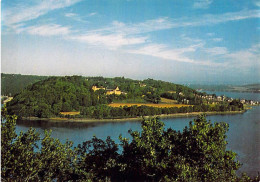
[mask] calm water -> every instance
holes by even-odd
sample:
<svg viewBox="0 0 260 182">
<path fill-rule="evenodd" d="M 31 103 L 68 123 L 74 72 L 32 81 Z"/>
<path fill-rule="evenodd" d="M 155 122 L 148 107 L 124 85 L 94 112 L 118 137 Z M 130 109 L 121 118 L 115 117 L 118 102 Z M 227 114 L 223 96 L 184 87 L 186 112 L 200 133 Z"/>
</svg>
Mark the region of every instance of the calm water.
<svg viewBox="0 0 260 182">
<path fill-rule="evenodd" d="M 234 151 L 238 154 L 238 160 L 243 163 L 241 170 L 246 172 L 251 175 L 256 175 L 258 170 L 260 172 L 260 133 L 259 135 L 260 127 L 260 106 L 257 106 L 243 114 L 227 115 L 223 115 L 207 116 L 207 119 L 216 122 L 223 121 L 229 123 L 229 130 L 227 134 L 227 139 L 228 143 L 227 148 Z M 64 143 L 68 139 L 74 142 L 75 147 L 76 146 L 87 140 L 90 140 L 94 134 L 99 138 L 104 139 L 109 136 L 117 142 L 115 143 L 119 143 L 118 137 L 121 133 L 125 137 L 131 138 L 128 132 L 129 129 L 141 131 L 140 122 L 136 121 L 117 122 L 101 123 L 103 122 L 95 123 L 61 123 L 39 122 L 25 121 L 27 122 L 18 122 L 16 131 L 19 133 L 21 131 L 27 131 L 29 127 L 34 127 L 42 136 L 45 129 L 52 129 L 52 136 L 59 139 Z M 188 126 L 189 121 L 193 120 L 196 117 L 191 117 L 187 118 L 174 118 L 162 119 L 165 124 L 165 129 L 170 127 L 176 130 L 182 130 L 186 126 Z M 244 99 L 250 99 L 249 97 Z M 259 98 L 260 93 L 257 97 Z"/>
</svg>

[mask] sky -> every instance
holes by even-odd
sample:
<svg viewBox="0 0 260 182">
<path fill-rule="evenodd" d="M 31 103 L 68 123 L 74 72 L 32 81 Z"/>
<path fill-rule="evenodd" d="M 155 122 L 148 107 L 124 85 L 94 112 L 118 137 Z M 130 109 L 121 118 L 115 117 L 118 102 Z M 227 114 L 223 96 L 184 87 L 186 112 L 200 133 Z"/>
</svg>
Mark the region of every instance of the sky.
<svg viewBox="0 0 260 182">
<path fill-rule="evenodd" d="M 235 84 L 256 83 L 260 81 L 260 8 L 260 0 L 144 0 L 22 0 L 2 0 L 1 5 L 1 73 L 8 73 L 42 75 L 76 75 L 113 77 L 122 76 L 134 79 L 145 79 L 150 78 L 179 83 L 231 83 Z"/>
</svg>

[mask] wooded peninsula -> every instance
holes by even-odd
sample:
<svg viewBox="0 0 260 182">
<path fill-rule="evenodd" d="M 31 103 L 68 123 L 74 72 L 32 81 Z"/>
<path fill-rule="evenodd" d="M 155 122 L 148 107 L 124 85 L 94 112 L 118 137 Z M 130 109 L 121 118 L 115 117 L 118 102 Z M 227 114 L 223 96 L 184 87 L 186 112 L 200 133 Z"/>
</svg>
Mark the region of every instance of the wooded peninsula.
<svg viewBox="0 0 260 182">
<path fill-rule="evenodd" d="M 244 111 L 244 106 L 239 100 L 235 100 L 224 96 L 208 95 L 209 94 L 199 92 L 186 86 L 158 80 L 148 79 L 142 81 L 138 80 L 134 80 L 122 77 L 111 78 L 97 77 L 70 76 L 56 77 L 46 77 L 17 75 L 2 74 L 2 89 L 5 89 L 4 93 L 9 92 L 13 99 L 5 105 L 9 114 L 15 114 L 21 119 L 33 117 L 42 118 L 79 118 L 102 119 L 113 119 L 132 118 L 145 116 L 164 115 L 170 115 L 180 113 L 207 112 L 225 112 Z M 5 84 L 7 81 L 12 87 L 7 88 Z M 20 80 L 20 84 L 13 84 Z"/>
</svg>

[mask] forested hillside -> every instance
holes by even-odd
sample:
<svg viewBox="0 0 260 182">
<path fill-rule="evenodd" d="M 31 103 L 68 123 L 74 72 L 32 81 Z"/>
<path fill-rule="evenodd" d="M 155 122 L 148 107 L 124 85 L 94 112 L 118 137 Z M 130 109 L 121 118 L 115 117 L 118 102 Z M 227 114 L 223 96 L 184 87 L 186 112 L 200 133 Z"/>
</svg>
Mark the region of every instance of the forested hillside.
<svg viewBox="0 0 260 182">
<path fill-rule="evenodd" d="M 79 110 L 79 106 L 84 107 L 105 103 L 106 103 L 106 99 L 103 99 L 102 94 L 98 94 L 101 92 L 92 92 L 87 80 L 81 77 L 73 76 L 75 77 L 52 77 L 29 86 L 14 97 L 14 99 L 7 105 L 10 112 L 15 114 L 19 116 L 30 117 L 28 116 L 44 117 L 48 117 L 58 115 L 62 111 L 75 111 Z"/>
<path fill-rule="evenodd" d="M 150 79 L 142 81 L 127 79 L 123 77 L 112 78 L 94 77 L 69 76 L 63 77 L 51 77 L 28 86 L 19 93 L 14 96 L 13 100 L 7 103 L 7 107 L 9 114 L 15 114 L 19 117 L 37 117 L 41 118 L 58 117 L 71 117 L 65 116 L 64 112 L 74 112 L 73 117 L 96 118 L 120 118 L 141 116 L 167 114 L 194 112 L 243 110 L 243 106 L 236 102 L 230 103 L 223 101 L 210 105 L 206 98 L 205 94 L 196 91 L 184 86 L 167 82 Z M 131 106 L 115 107 L 109 107 L 111 102 L 124 103 L 135 102 Z M 164 101 L 176 102 L 173 104 L 163 104 L 159 107 L 151 107 L 148 103 L 156 104 L 160 105 Z M 117 93 L 110 88 L 118 88 Z M 136 104 L 136 101 L 144 105 Z M 94 85 L 96 90 L 92 89 Z"/>
<path fill-rule="evenodd" d="M 1 73 L 1 95 L 12 96 L 13 96 L 18 93 L 23 89 L 32 84 L 45 79 L 49 77 L 45 76 L 28 75 L 14 74 L 9 74 Z"/>
</svg>

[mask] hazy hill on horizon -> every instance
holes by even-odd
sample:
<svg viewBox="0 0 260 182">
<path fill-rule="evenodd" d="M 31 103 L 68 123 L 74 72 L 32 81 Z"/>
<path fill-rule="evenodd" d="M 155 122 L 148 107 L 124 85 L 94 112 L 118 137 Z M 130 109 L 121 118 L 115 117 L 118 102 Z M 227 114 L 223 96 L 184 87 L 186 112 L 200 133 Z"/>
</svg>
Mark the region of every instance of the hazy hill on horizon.
<svg viewBox="0 0 260 182">
<path fill-rule="evenodd" d="M 188 86 L 194 89 L 199 90 L 206 91 L 204 90 L 211 91 L 219 91 L 236 92 L 247 92 L 260 93 L 260 83 L 256 83 L 254 84 L 245 84 L 241 85 L 225 84 L 191 84 L 185 86 Z"/>
</svg>

